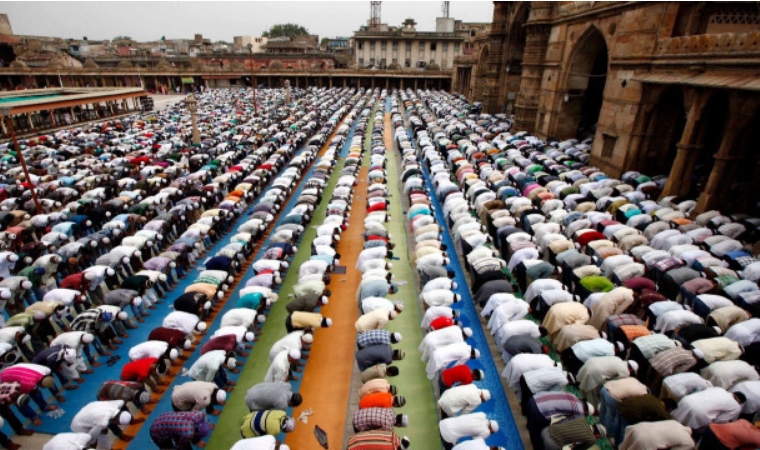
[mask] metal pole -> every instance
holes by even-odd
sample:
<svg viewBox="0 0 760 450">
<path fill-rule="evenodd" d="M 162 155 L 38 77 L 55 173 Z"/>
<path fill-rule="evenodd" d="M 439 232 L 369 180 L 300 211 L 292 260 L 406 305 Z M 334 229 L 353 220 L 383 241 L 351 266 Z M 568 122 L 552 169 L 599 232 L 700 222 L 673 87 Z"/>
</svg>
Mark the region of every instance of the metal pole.
<svg viewBox="0 0 760 450">
<path fill-rule="evenodd" d="M 26 178 L 26 182 L 31 186 L 30 190 L 32 198 L 36 207 L 37 215 L 42 214 L 42 210 L 35 190 L 35 186 L 30 176 L 23 154 L 17 141 L 13 125 L 8 115 L 5 116 L 6 125 L 8 129 L 24 173 Z"/>
<path fill-rule="evenodd" d="M 256 97 L 256 87 L 254 71 L 253 51 L 252 50 L 253 47 L 252 44 L 248 44 L 249 54 L 251 69 L 251 75 L 252 91 L 253 97 L 254 117 L 258 116 L 257 112 Z"/>
</svg>

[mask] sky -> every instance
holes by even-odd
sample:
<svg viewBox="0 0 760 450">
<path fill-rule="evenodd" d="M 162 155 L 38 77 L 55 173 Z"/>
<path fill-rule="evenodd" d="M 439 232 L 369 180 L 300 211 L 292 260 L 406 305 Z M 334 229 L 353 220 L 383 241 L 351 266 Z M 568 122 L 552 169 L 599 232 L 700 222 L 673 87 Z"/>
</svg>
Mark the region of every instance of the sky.
<svg viewBox="0 0 760 450">
<path fill-rule="evenodd" d="M 157 40 L 164 36 L 168 39 L 192 39 L 197 32 L 214 41 L 221 40 L 232 42 L 234 35 L 259 35 L 274 24 L 292 22 L 303 26 L 311 33 L 321 37 L 350 36 L 369 20 L 370 12 L 370 1 L 322 2 L 302 2 L 292 1 L 264 2 L 251 1 L 237 2 L 171 2 L 167 1 L 131 2 L 13 2 L 3 1 L 0 5 L 0 12 L 8 15 L 14 34 L 49 36 L 80 39 L 86 36 L 92 40 L 112 39 L 117 36 L 125 35 L 139 41 Z M 435 31 L 435 18 L 441 16 L 442 1 L 422 2 L 386 1 L 381 4 L 381 21 L 390 25 L 400 25 L 407 18 L 416 19 L 418 31 Z M 451 1 L 450 6 L 450 17 L 468 22 L 492 22 L 493 1 Z"/>
</svg>

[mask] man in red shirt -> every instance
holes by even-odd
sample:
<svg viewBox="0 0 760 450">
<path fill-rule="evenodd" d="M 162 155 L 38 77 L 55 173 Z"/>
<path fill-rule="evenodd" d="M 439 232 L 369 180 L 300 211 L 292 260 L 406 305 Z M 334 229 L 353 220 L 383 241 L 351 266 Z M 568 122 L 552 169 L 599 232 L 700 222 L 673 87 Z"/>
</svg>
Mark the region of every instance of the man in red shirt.
<svg viewBox="0 0 760 450">
<path fill-rule="evenodd" d="M 395 396 L 389 392 L 379 392 L 366 395 L 360 399 L 359 406 L 360 409 L 373 408 L 373 407 L 382 408 L 403 407 L 406 402 L 405 397 L 401 396 Z"/>
<path fill-rule="evenodd" d="M 430 326 L 430 331 L 433 331 L 452 326 L 458 326 L 460 325 L 459 321 L 453 319 L 453 318 L 445 316 L 441 316 L 431 321 Z"/>
<path fill-rule="evenodd" d="M 151 388 L 151 392 L 162 394 L 167 389 L 158 387 L 159 385 L 166 386 L 169 382 L 160 381 L 160 377 L 166 373 L 166 366 L 164 362 L 154 358 L 142 358 L 128 363 L 123 367 L 120 378 L 124 381 L 135 381 L 144 383 Z"/>
<path fill-rule="evenodd" d="M 483 371 L 479 369 L 472 369 L 464 364 L 460 364 L 442 371 L 439 380 L 439 387 L 440 393 L 456 385 L 466 385 L 471 384 L 474 380 L 479 381 L 484 379 L 485 375 Z"/>
</svg>

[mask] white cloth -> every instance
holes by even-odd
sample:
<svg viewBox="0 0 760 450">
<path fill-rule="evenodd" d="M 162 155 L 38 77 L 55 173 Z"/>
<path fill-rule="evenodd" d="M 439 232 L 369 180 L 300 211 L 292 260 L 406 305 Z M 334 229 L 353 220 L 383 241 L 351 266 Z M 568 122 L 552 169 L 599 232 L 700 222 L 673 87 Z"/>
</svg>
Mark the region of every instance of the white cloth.
<svg viewBox="0 0 760 450">
<path fill-rule="evenodd" d="M 289 354 L 289 351 L 283 350 L 274 357 L 265 376 L 265 382 L 287 382 L 290 369 L 290 362 L 288 358 Z"/>
<path fill-rule="evenodd" d="M 706 426 L 712 423 L 726 423 L 736 420 L 740 415 L 742 408 L 740 404 L 734 399 L 733 395 L 724 389 L 717 387 L 713 387 L 702 391 L 685 396 L 679 401 L 678 406 L 671 414 L 673 418 L 679 421 L 680 423 L 693 429 L 698 429 Z"/>
<path fill-rule="evenodd" d="M 427 309 L 425 313 L 421 322 L 421 328 L 425 329 L 429 328 L 432 321 L 439 317 L 453 317 L 453 309 L 448 306 L 434 306 Z"/>
<path fill-rule="evenodd" d="M 460 439 L 464 437 L 469 437 L 485 439 L 490 436 L 489 421 L 485 413 L 473 413 L 441 420 L 439 424 L 439 430 L 444 441 L 454 444 Z"/>
<path fill-rule="evenodd" d="M 364 315 L 378 309 L 383 309 L 389 312 L 394 310 L 395 306 L 394 302 L 385 298 L 379 297 L 370 296 L 365 298 L 361 302 L 361 309 Z"/>
<path fill-rule="evenodd" d="M 181 311 L 173 311 L 165 317 L 162 324 L 164 327 L 183 331 L 187 334 L 191 334 L 200 320 L 199 317 L 194 314 Z"/>
<path fill-rule="evenodd" d="M 87 433 L 93 438 L 98 438 L 103 430 L 107 428 L 109 421 L 119 413 L 124 405 L 124 400 L 114 400 L 110 401 L 98 401 L 92 402 L 86 405 L 79 410 L 72 420 L 71 425 L 72 431 L 78 433 Z"/>
<path fill-rule="evenodd" d="M 267 435 L 265 436 L 239 440 L 229 450 L 275 450 L 277 442 L 274 436 Z"/>
<path fill-rule="evenodd" d="M 88 448 L 88 445 L 92 438 L 88 433 L 58 433 L 42 447 L 42 450 L 84 450 Z"/>
<path fill-rule="evenodd" d="M 447 345 L 462 342 L 464 342 L 464 337 L 462 329 L 457 326 L 452 326 L 429 332 L 425 337 L 424 337 L 418 348 L 422 355 L 422 360 L 426 362 L 436 350 Z"/>
<path fill-rule="evenodd" d="M 529 354 L 526 353 L 513 356 L 500 375 L 514 388 L 518 390 L 520 377 L 525 373 L 532 370 L 547 368 L 559 367 L 559 364 L 553 360 L 548 355 L 542 354 Z"/>
<path fill-rule="evenodd" d="M 304 334 L 304 330 L 299 330 L 287 334 L 272 345 L 268 357 L 270 363 L 274 361 L 275 357 L 283 351 L 298 350 L 300 351 L 302 347 L 302 343 L 301 339 Z"/>
<path fill-rule="evenodd" d="M 438 371 L 453 363 L 458 364 L 462 364 L 471 358 L 472 351 L 472 347 L 464 342 L 460 342 L 444 346 L 437 349 L 433 352 L 427 364 L 426 369 L 428 379 L 434 379 Z"/>
<path fill-rule="evenodd" d="M 131 361 L 134 361 L 145 358 L 152 358 L 161 359 L 165 354 L 168 347 L 168 342 L 150 340 L 133 346 L 130 350 L 128 354 Z"/>
<path fill-rule="evenodd" d="M 460 413 L 469 414 L 482 403 L 481 394 L 481 390 L 474 384 L 455 386 L 443 392 L 438 400 L 438 404 L 445 413 L 449 416 L 454 416 Z"/>
<path fill-rule="evenodd" d="M 223 315 L 221 321 L 220 327 L 235 326 L 242 326 L 247 328 L 251 326 L 256 319 L 257 311 L 245 308 L 233 308 Z"/>
<path fill-rule="evenodd" d="M 694 442 L 691 436 L 691 430 L 674 420 L 664 420 L 666 421 L 648 422 L 643 422 L 633 425 L 628 425 L 625 429 L 625 433 L 623 441 L 620 445 L 619 450 L 648 450 L 657 449 L 684 450 L 691 450 L 695 448 Z"/>
</svg>

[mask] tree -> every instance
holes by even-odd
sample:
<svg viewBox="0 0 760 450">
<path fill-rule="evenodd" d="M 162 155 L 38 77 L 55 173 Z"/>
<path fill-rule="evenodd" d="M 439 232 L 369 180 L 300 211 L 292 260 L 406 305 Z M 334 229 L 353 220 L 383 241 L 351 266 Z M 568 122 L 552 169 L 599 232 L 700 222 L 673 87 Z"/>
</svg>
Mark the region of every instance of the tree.
<svg viewBox="0 0 760 450">
<path fill-rule="evenodd" d="M 300 25 L 289 23 L 285 24 L 277 24 L 273 25 L 270 29 L 262 34 L 263 37 L 272 38 L 284 36 L 287 37 L 291 37 L 303 35 L 308 35 L 309 33 L 307 29 Z"/>
<path fill-rule="evenodd" d="M 113 42 L 114 41 L 130 40 L 133 39 L 129 36 L 117 36 L 113 38 Z"/>
<path fill-rule="evenodd" d="M 320 42 L 320 46 L 326 48 L 328 45 L 330 41 L 330 39 L 326 37 L 324 37 Z"/>
</svg>

